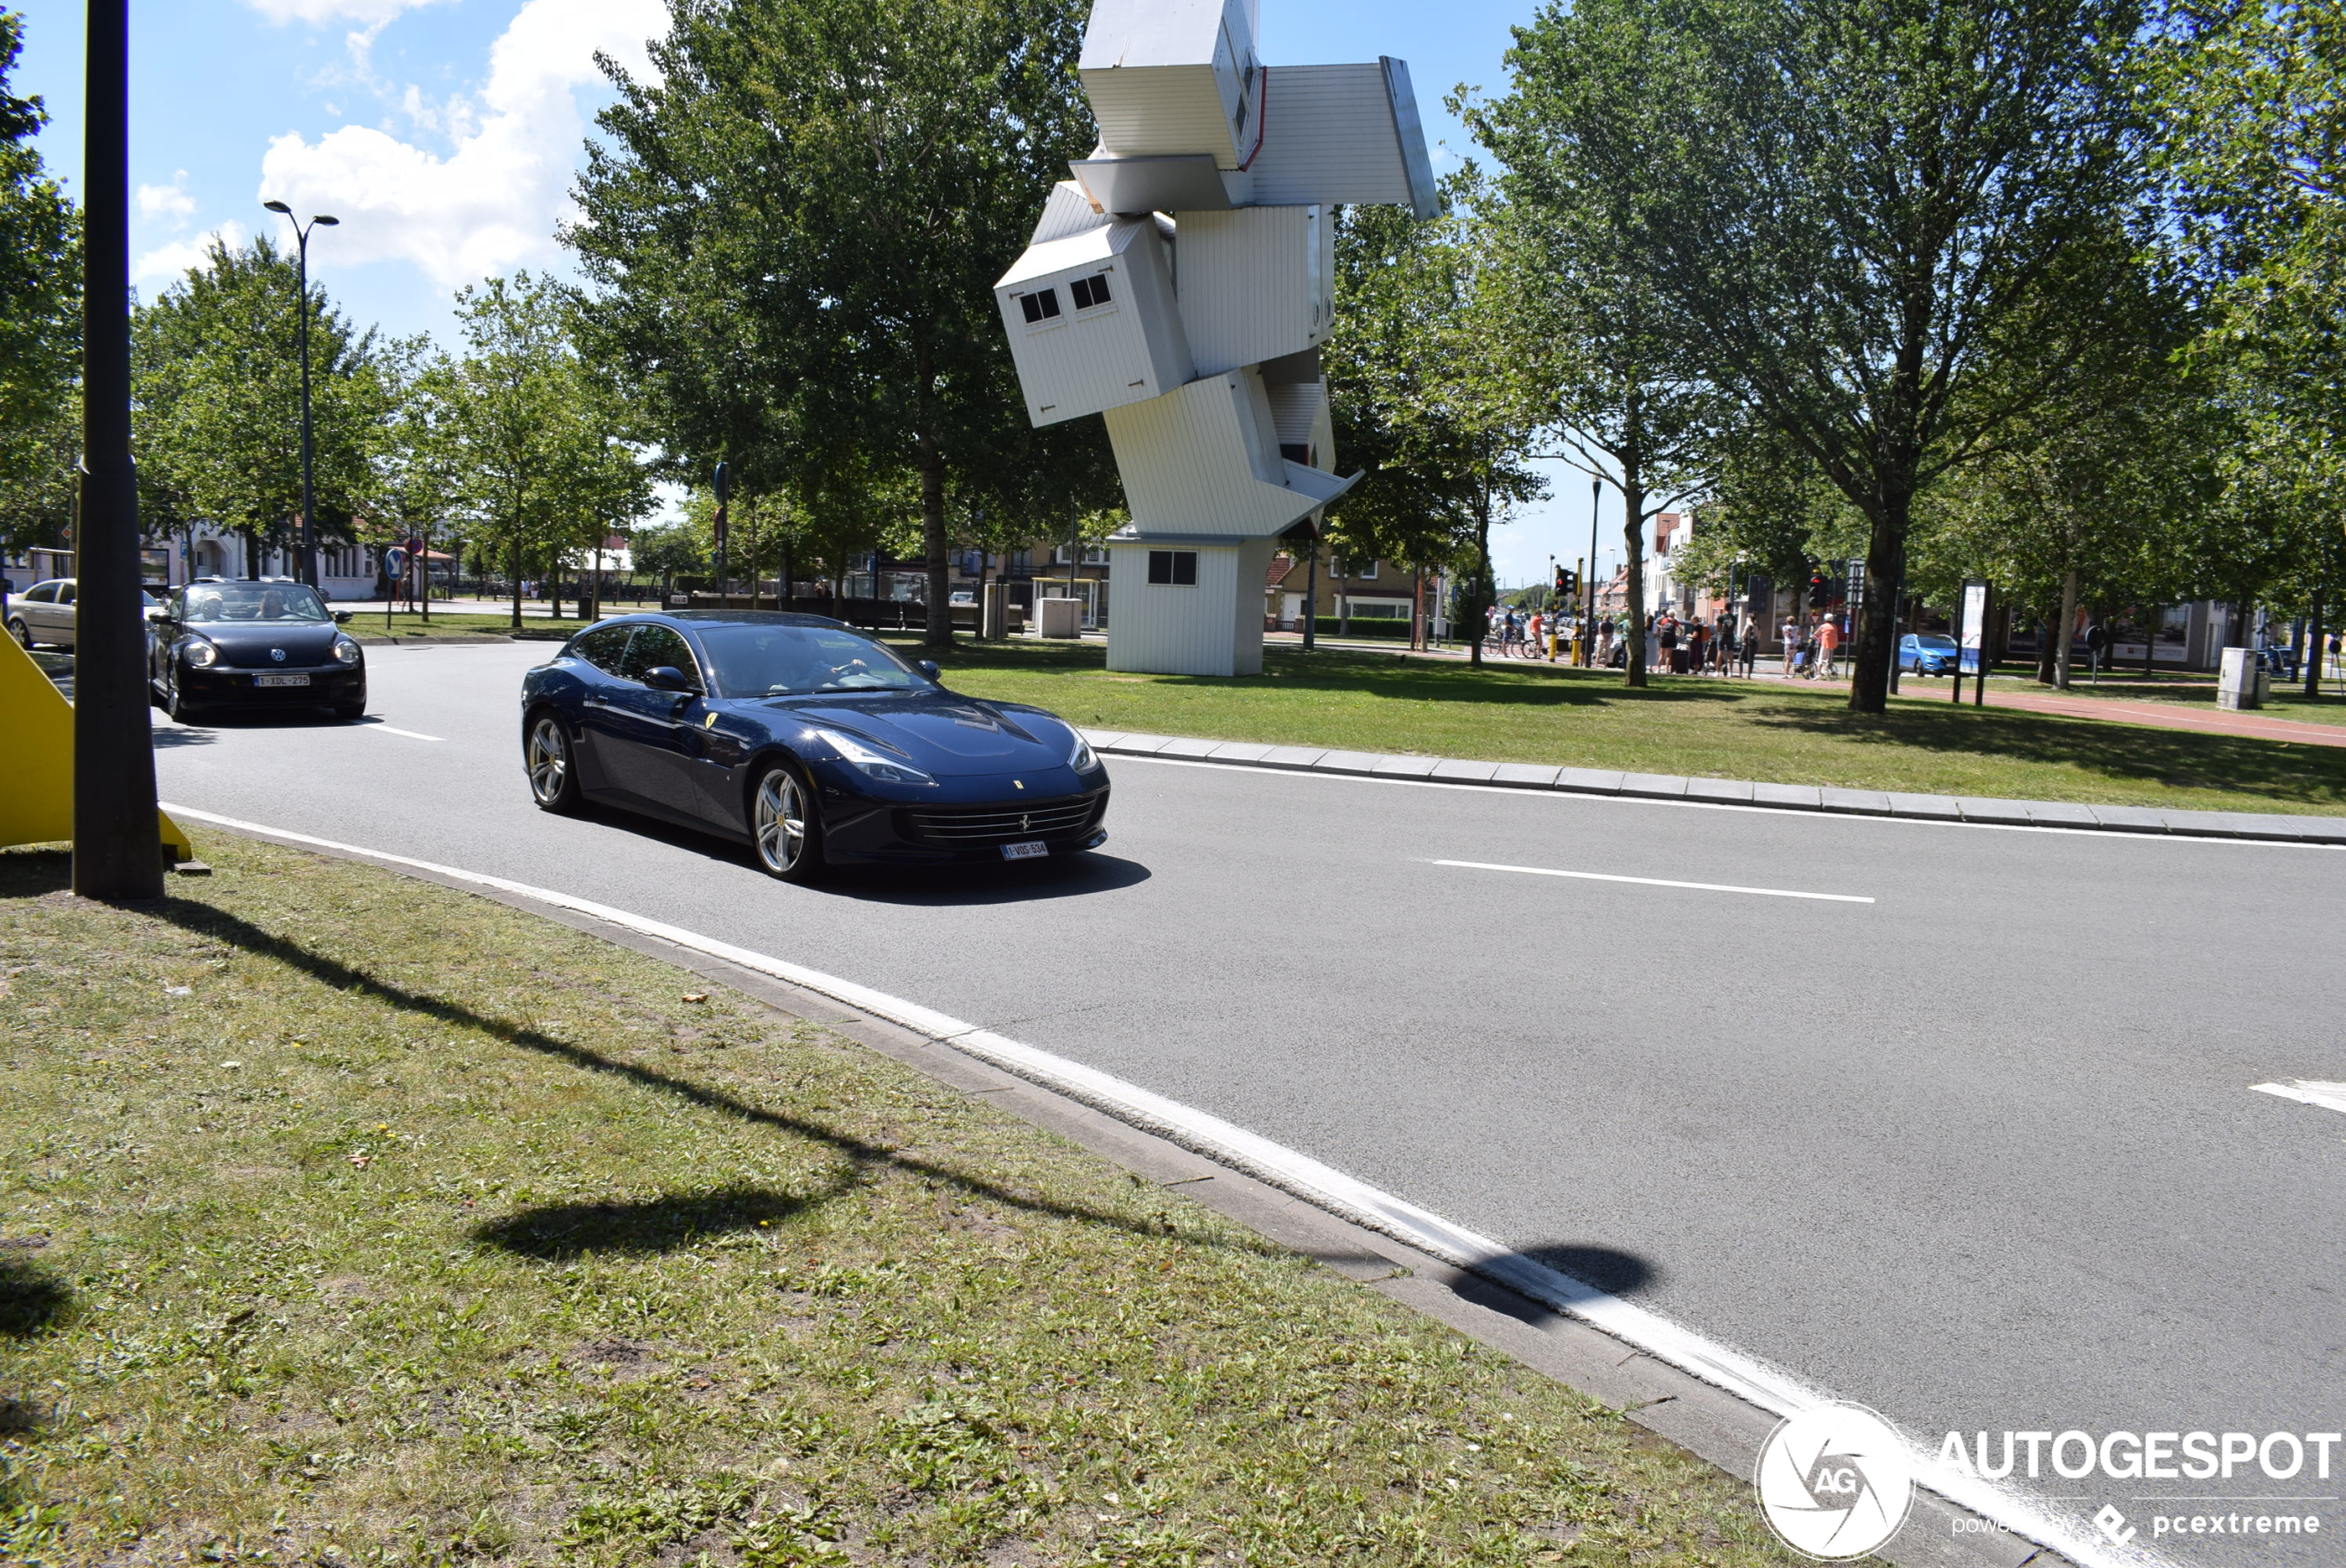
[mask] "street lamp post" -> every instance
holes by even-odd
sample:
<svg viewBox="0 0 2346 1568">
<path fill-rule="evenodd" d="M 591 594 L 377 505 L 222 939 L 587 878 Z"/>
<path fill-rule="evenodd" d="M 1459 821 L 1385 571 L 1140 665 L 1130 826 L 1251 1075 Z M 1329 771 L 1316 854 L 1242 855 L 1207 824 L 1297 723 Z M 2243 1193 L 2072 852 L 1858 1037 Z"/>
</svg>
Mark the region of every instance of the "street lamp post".
<svg viewBox="0 0 2346 1568">
<path fill-rule="evenodd" d="M 302 505 L 300 580 L 314 589 L 319 587 L 317 566 L 317 537 L 314 512 L 310 371 L 308 325 L 311 309 L 307 289 L 306 256 L 308 235 L 317 226 L 338 226 L 338 218 L 331 215 L 314 215 L 306 228 L 284 202 L 272 200 L 264 203 L 265 209 L 287 217 L 296 234 L 300 307 L 297 329 L 300 362 Z"/>
<path fill-rule="evenodd" d="M 127 23 L 126 0 L 92 0 L 87 8 L 83 260 L 83 446 L 75 544 L 79 590 L 73 724 L 72 886 L 79 897 L 105 900 L 153 899 L 162 893 L 163 872 L 145 663 L 147 634 L 139 596 L 142 573 L 131 450 L 127 237 Z"/>
</svg>

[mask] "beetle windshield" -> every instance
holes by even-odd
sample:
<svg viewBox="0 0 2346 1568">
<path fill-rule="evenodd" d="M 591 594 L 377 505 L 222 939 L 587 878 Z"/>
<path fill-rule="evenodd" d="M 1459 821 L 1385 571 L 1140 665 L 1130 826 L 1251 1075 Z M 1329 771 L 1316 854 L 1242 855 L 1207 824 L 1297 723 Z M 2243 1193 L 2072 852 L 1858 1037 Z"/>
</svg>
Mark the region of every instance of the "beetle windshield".
<svg viewBox="0 0 2346 1568">
<path fill-rule="evenodd" d="M 831 692 L 925 691 L 933 683 L 885 645 L 845 628 L 795 625 L 739 624 L 707 627 L 698 632 L 720 694 L 732 697 L 803 694 Z"/>
<path fill-rule="evenodd" d="M 185 590 L 185 620 L 191 622 L 226 622 L 305 623 L 328 621 L 332 617 L 313 589 L 299 584 L 244 583 L 195 584 Z"/>
</svg>

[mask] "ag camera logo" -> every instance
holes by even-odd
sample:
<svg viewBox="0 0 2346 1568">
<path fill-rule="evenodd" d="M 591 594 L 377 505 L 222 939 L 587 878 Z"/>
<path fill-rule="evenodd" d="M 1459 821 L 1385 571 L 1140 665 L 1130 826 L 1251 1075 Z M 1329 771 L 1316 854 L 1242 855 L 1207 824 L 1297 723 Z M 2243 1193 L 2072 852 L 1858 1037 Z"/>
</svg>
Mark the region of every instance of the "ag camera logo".
<svg viewBox="0 0 2346 1568">
<path fill-rule="evenodd" d="M 1913 1499 L 1913 1465 L 1904 1441 L 1878 1415 L 1861 1405 L 1830 1403 L 1781 1422 L 1761 1448 L 1754 1483 L 1766 1519 L 1778 1537 L 1795 1551 L 1827 1562 L 1866 1557 L 1892 1538 L 1905 1523 Z"/>
</svg>

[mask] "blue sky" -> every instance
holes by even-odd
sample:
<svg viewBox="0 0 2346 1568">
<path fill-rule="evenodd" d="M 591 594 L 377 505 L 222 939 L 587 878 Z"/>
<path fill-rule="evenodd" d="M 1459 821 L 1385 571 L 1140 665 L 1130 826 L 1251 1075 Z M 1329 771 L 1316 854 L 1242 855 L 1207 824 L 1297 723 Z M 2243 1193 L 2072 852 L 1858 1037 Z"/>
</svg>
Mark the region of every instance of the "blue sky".
<svg viewBox="0 0 2346 1568">
<path fill-rule="evenodd" d="M 567 271 L 566 257 L 552 237 L 592 115 L 610 96 L 592 63 L 596 50 L 640 63 L 644 39 L 664 28 L 664 0 L 131 0 L 133 269 L 140 291 L 153 294 L 196 259 L 209 235 L 284 234 L 284 223 L 260 206 L 272 197 L 344 221 L 312 240 L 312 272 L 356 320 L 396 333 L 445 333 L 454 290 L 483 276 L 523 267 Z M 1536 0 L 1262 0 L 1262 56 L 1274 65 L 1398 56 L 1409 60 L 1430 140 L 1469 151 L 1468 139 L 1440 101 L 1458 82 L 1500 89 L 1510 26 L 1530 19 Z M 42 95 L 54 121 L 41 140 L 47 163 L 72 185 L 80 167 L 81 0 L 16 0 L 27 25 L 16 90 Z M 1590 513 L 1586 482 L 1559 471 L 1554 496 L 1501 532 L 1498 567 L 1508 583 L 1542 576 L 1547 556 L 1586 550 Z M 1606 509 L 1607 532 L 1617 532 L 1617 501 Z M 1457 166 L 1437 148 L 1437 171 Z"/>
</svg>

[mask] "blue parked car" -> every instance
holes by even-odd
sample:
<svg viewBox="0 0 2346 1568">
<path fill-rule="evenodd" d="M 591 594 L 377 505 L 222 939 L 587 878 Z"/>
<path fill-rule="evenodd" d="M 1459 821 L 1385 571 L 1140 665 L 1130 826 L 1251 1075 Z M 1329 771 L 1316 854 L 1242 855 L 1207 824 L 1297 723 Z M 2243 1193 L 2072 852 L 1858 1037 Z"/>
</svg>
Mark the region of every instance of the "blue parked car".
<svg viewBox="0 0 2346 1568">
<path fill-rule="evenodd" d="M 1946 634 L 1904 634 L 1898 645 L 1898 665 L 1902 671 L 1929 675 L 1950 674 L 1960 666 L 1960 649 L 1955 640 Z"/>
<path fill-rule="evenodd" d="M 804 884 L 829 865 L 855 862 L 938 863 L 1034 859 L 1094 849 L 1103 843 L 1110 781 L 1092 749 L 1066 722 L 1036 707 L 968 698 L 944 689 L 933 662 L 910 663 L 876 639 L 832 620 L 799 614 L 717 610 L 623 616 L 584 630 L 522 682 L 522 735 L 528 786 L 541 809 L 566 813 L 594 800 L 743 841 L 769 875 Z"/>
</svg>

